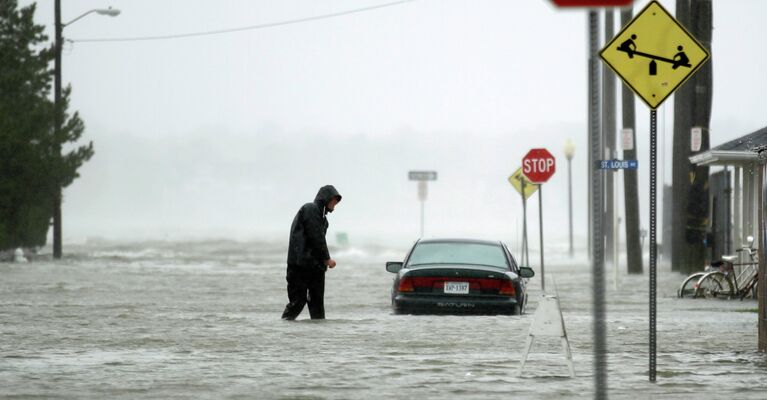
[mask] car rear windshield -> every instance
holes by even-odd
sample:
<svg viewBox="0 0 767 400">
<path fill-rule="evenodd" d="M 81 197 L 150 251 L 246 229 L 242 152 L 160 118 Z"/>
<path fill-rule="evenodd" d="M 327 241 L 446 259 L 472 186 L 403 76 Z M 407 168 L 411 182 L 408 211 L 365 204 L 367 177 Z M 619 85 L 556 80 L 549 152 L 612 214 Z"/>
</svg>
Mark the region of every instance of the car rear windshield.
<svg viewBox="0 0 767 400">
<path fill-rule="evenodd" d="M 410 256 L 408 263 L 409 266 L 425 265 L 432 264 L 469 264 L 490 266 L 505 270 L 509 268 L 502 248 L 498 245 L 474 243 L 446 242 L 442 243 L 420 243 L 415 247 Z"/>
</svg>

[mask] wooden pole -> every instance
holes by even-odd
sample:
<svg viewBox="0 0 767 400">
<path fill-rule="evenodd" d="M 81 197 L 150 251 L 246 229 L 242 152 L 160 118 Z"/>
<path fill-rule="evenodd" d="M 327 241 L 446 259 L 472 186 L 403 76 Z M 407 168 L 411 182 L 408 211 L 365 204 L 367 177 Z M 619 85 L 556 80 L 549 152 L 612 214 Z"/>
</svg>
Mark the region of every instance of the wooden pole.
<svg viewBox="0 0 767 400">
<path fill-rule="evenodd" d="M 593 309 L 594 318 L 593 323 L 593 340 L 595 399 L 607 399 L 608 385 L 607 369 L 608 365 L 607 354 L 606 325 L 605 316 L 606 312 L 605 301 L 604 260 L 603 209 L 603 180 L 601 171 L 596 169 L 595 162 L 600 156 L 601 151 L 599 109 L 600 96 L 599 91 L 599 67 L 597 60 L 599 29 L 599 15 L 597 11 L 591 9 L 588 14 L 589 26 L 589 146 L 589 165 L 590 189 L 589 193 L 590 225 L 590 253 L 592 265 Z"/>
<path fill-rule="evenodd" d="M 637 170 L 623 170 L 624 178 L 624 187 L 626 243 L 627 269 L 629 274 L 642 274 L 643 270 L 640 228 L 640 220 L 638 186 Z M 631 149 L 623 148 L 623 159 L 637 159 L 637 148 L 635 114 L 635 96 L 632 90 L 624 84 L 622 88 L 622 125 L 624 130 L 631 129 Z M 632 10 L 629 8 L 621 12 L 621 25 L 624 26 L 632 20 Z"/>
<path fill-rule="evenodd" d="M 613 71 L 609 68 L 602 68 L 602 124 L 601 129 L 603 149 L 604 149 L 602 156 L 606 159 L 616 159 L 616 139 L 616 79 Z M 616 211 L 614 206 L 615 188 L 615 173 L 602 174 L 605 184 L 605 198 L 604 202 L 605 214 L 604 218 L 605 252 L 605 260 L 614 260 L 614 242 L 616 238 L 615 215 Z M 614 34 L 614 11 L 608 7 L 604 12 L 605 16 L 604 25 L 605 38 L 612 38 Z"/>
<path fill-rule="evenodd" d="M 767 250 L 767 223 L 765 213 L 767 212 L 764 203 L 767 199 L 767 180 L 765 174 L 767 168 L 767 164 L 758 165 L 758 179 L 760 187 L 758 191 L 758 211 L 759 217 L 758 242 L 756 246 L 758 247 L 759 266 L 757 291 L 758 305 L 758 350 L 762 352 L 767 352 L 767 283 Z"/>
<path fill-rule="evenodd" d="M 62 48 L 62 36 L 63 26 L 61 22 L 61 0 L 55 0 L 55 45 L 54 80 L 54 128 L 56 156 L 60 158 L 61 150 L 58 137 L 63 123 L 62 119 L 63 115 L 62 110 L 61 90 L 62 82 L 61 62 Z M 62 190 L 59 182 L 55 179 L 52 197 L 53 195 L 53 257 L 59 260 L 62 256 L 62 215 L 61 211 L 62 195 Z"/>
</svg>

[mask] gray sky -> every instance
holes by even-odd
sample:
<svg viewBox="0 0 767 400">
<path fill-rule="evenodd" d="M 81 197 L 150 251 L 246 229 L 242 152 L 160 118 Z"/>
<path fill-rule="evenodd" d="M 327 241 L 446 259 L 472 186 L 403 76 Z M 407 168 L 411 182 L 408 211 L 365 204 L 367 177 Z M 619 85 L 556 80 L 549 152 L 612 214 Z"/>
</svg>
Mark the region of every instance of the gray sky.
<svg viewBox="0 0 767 400">
<path fill-rule="evenodd" d="M 63 80 L 73 86 L 71 109 L 79 111 L 87 126 L 85 140 L 94 140 L 96 155 L 81 171 L 83 176 L 65 191 L 64 220 L 65 241 L 97 236 L 120 238 L 214 236 L 243 238 L 286 234 L 295 211 L 325 183 L 334 183 L 345 198 L 331 218 L 331 233 L 344 230 L 354 237 L 400 237 L 409 242 L 417 236 L 419 208 L 415 183 L 406 181 L 409 169 L 437 169 L 441 176 L 430 188 L 427 211 L 427 235 L 492 235 L 515 243 L 521 224 L 521 200 L 506 181 L 530 147 L 546 147 L 558 157 L 558 172 L 544 188 L 545 230 L 553 242 L 566 238 L 566 162 L 561 152 L 566 138 L 574 140 L 575 234 L 586 237 L 586 11 L 559 11 L 546 0 L 421 0 L 358 14 L 260 30 L 174 40 L 67 44 L 63 57 Z M 310 17 L 388 2 L 326 0 L 234 1 L 64 0 L 63 20 L 67 22 L 88 9 L 112 6 L 123 11 L 116 19 L 92 14 L 65 29 L 64 36 L 71 39 L 149 36 L 215 30 Z M 767 125 L 762 94 L 767 92 L 767 56 L 761 51 L 766 28 L 758 19 L 767 14 L 767 2 L 756 0 L 714 1 L 712 145 L 718 144 Z M 648 108 L 637 99 L 640 185 L 647 185 Z M 666 158 L 670 160 L 673 97 L 659 111 Z M 41 1 L 36 19 L 50 28 L 53 21 L 53 2 Z M 537 198 L 530 207 L 531 233 L 537 235 Z M 670 183 L 670 166 L 659 166 Z M 660 2 L 673 13 L 674 1 Z M 642 219 L 647 224 L 646 199 Z M 647 2 L 636 1 L 637 11 Z"/>
</svg>

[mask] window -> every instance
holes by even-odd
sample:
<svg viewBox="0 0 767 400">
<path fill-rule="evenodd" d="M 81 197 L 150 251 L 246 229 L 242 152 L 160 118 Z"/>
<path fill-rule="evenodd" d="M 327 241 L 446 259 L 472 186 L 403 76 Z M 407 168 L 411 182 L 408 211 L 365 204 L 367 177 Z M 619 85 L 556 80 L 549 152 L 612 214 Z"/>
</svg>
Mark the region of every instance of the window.
<svg viewBox="0 0 767 400">
<path fill-rule="evenodd" d="M 446 242 L 436 242 L 434 243 L 420 243 L 413 249 L 408 262 L 408 266 L 413 266 L 433 264 L 469 264 L 490 266 L 505 270 L 510 269 L 502 247 L 499 245 L 476 243 Z"/>
</svg>

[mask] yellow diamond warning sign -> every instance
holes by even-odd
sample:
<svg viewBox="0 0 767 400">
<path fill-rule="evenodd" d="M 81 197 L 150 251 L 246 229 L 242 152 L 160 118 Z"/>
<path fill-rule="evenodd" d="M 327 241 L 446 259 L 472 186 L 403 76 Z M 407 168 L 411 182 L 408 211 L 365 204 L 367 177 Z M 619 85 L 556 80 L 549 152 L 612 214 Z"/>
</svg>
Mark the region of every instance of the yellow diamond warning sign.
<svg viewBox="0 0 767 400">
<path fill-rule="evenodd" d="M 509 183 L 522 195 L 527 199 L 538 190 L 538 185 L 533 183 L 528 179 L 525 176 L 522 171 L 522 168 L 520 167 L 510 176 L 508 178 Z"/>
<path fill-rule="evenodd" d="M 602 59 L 651 109 L 655 109 L 702 66 L 710 56 L 707 50 L 672 16 L 656 1 L 652 1 L 605 46 L 599 54 Z"/>
</svg>

